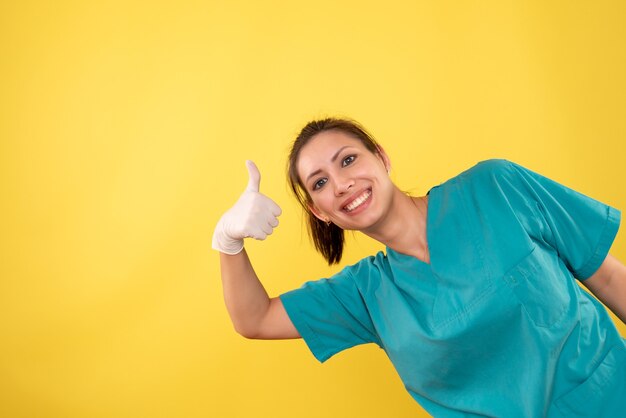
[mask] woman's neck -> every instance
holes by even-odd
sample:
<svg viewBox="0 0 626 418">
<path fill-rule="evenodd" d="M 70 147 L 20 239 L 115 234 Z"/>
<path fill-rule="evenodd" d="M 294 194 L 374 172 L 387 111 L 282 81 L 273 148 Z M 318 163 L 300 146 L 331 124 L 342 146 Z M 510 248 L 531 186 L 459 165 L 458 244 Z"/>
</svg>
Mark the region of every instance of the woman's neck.
<svg viewBox="0 0 626 418">
<path fill-rule="evenodd" d="M 376 225 L 369 230 L 362 232 L 397 252 L 413 256 L 427 263 L 430 262 L 426 228 L 428 200 L 428 196 L 416 197 L 408 196 L 398 189 L 396 189 L 387 215 Z"/>
</svg>

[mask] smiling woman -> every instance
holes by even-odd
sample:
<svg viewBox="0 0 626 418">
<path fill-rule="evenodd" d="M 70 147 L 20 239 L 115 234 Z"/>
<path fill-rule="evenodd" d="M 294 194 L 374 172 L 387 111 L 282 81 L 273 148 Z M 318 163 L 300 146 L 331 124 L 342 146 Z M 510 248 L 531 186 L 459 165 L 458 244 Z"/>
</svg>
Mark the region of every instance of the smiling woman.
<svg viewBox="0 0 626 418">
<path fill-rule="evenodd" d="M 626 268 L 608 253 L 618 230 L 621 212 L 507 160 L 485 160 L 446 182 L 431 188 L 426 196 L 412 198 L 400 190 L 389 178 L 390 160 L 381 146 L 356 122 L 337 118 L 310 122 L 296 139 L 289 160 L 289 184 L 308 215 L 310 232 L 316 247 L 330 264 L 341 261 L 344 229 L 359 231 L 386 245 L 386 251 L 367 257 L 330 278 L 305 283 L 302 287 L 270 299 L 258 278 L 243 247 L 243 238 L 265 239 L 279 223 L 280 207 L 258 191 L 260 175 L 253 163 L 248 163 L 250 183 L 238 201 L 219 221 L 213 237 L 213 247 L 219 251 L 226 306 L 237 331 L 246 337 L 264 339 L 303 338 L 315 357 L 322 362 L 341 351 L 359 344 L 374 343 L 386 352 L 412 397 L 436 417 L 484 416 L 515 417 L 618 416 L 626 407 L 626 343 L 602 305 L 575 283 L 577 278 L 622 319 L 626 322 Z"/>
<path fill-rule="evenodd" d="M 346 154 L 340 161 L 341 169 L 350 165 L 361 155 L 378 158 L 388 172 L 390 166 L 388 158 L 375 140 L 364 128 L 354 121 L 338 119 L 325 119 L 311 122 L 304 127 L 294 142 L 288 161 L 288 181 L 293 192 L 307 214 L 309 231 L 316 249 L 325 257 L 329 264 L 338 263 L 342 258 L 344 239 L 344 229 L 332 222 L 330 216 L 325 215 L 312 201 L 311 193 L 318 197 L 325 196 L 320 191 L 329 178 L 321 176 L 323 163 L 335 164 L 342 151 Z M 332 147 L 332 158 L 325 155 L 322 161 L 315 161 L 322 156 L 314 154 L 318 151 L 328 153 L 328 145 L 337 139 L 344 143 L 337 143 L 337 147 Z M 314 137 L 318 139 L 325 140 L 323 145 L 316 146 L 318 141 L 310 141 Z M 347 152 L 351 147 L 358 155 Z M 303 148 L 307 148 L 308 152 L 302 154 Z M 306 173 L 300 173 L 304 169 L 310 170 Z M 304 158 L 303 167 L 299 164 Z M 314 176 L 320 177 L 314 181 Z"/>
</svg>

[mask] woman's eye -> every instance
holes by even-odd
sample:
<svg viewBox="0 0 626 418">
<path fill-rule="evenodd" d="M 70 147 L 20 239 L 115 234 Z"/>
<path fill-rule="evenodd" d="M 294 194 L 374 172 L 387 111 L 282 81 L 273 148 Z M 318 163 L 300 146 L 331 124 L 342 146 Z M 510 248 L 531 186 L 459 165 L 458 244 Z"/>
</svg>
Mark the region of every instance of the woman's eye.
<svg viewBox="0 0 626 418">
<path fill-rule="evenodd" d="M 327 181 L 327 179 L 325 178 L 323 178 L 314 183 L 313 188 L 313 190 L 317 190 L 323 186 Z"/>
<path fill-rule="evenodd" d="M 342 166 L 344 167 L 353 163 L 356 158 L 356 156 L 352 155 L 348 156 L 342 161 Z"/>
</svg>

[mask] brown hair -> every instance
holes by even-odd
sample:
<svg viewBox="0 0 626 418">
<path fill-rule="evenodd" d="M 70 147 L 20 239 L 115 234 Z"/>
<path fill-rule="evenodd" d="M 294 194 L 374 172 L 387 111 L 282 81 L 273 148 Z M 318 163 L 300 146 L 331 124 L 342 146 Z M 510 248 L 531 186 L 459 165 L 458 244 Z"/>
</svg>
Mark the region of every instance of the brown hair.
<svg viewBox="0 0 626 418">
<path fill-rule="evenodd" d="M 297 171 L 298 158 L 301 150 L 310 140 L 318 134 L 327 131 L 339 131 L 361 141 L 368 150 L 375 154 L 379 154 L 379 147 L 375 139 L 357 122 L 349 119 L 327 118 L 311 121 L 303 128 L 295 140 L 290 152 L 288 162 L 288 181 L 291 189 L 308 216 L 308 230 L 317 251 L 321 253 L 329 265 L 336 264 L 341 260 L 344 243 L 344 230 L 334 224 L 327 224 L 316 217 L 309 209 L 309 205 L 312 201 L 309 194 L 299 178 Z"/>
</svg>

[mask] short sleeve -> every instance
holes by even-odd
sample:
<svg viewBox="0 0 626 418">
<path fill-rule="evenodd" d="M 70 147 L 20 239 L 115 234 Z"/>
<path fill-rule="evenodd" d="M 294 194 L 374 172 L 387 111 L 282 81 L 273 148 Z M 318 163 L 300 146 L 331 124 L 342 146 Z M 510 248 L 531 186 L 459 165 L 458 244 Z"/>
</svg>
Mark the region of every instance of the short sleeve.
<svg viewBox="0 0 626 418">
<path fill-rule="evenodd" d="M 346 267 L 340 272 L 329 279 L 323 279 L 306 283 L 299 288 L 280 295 L 281 300 L 289 317 L 313 354 L 322 363 L 335 354 L 343 350 L 357 345 L 374 342 L 380 345 L 379 339 L 362 296 L 350 272 L 350 267 Z"/>
<path fill-rule="evenodd" d="M 555 249 L 568 268 L 578 279 L 583 280 L 591 276 L 600 266 L 606 257 L 613 242 L 619 228 L 621 214 L 619 210 L 593 199 L 543 176 L 514 163 L 509 163 L 513 171 L 522 180 L 522 186 L 530 199 L 535 201 L 540 219 L 544 225 L 543 236 L 546 242 Z"/>
</svg>

